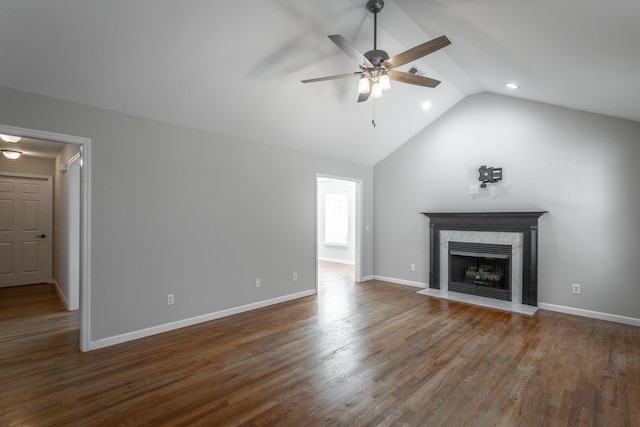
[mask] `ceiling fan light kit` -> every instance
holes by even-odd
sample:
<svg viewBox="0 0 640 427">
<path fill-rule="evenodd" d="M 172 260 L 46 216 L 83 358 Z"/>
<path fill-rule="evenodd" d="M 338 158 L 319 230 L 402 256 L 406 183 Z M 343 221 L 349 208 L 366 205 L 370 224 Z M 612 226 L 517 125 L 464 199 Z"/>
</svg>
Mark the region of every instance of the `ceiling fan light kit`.
<svg viewBox="0 0 640 427">
<path fill-rule="evenodd" d="M 378 98 L 382 97 L 382 89 L 380 84 L 377 81 L 372 84 L 371 95 L 374 98 Z"/>
<path fill-rule="evenodd" d="M 360 78 L 358 86 L 358 92 L 361 94 L 368 93 L 370 90 L 370 81 L 369 76 L 365 73 L 363 73 Z"/>
<path fill-rule="evenodd" d="M 363 54 L 340 35 L 332 35 L 328 36 L 343 52 L 359 63 L 360 71 L 344 74 L 304 80 L 301 82 L 308 83 L 359 76 L 358 89 L 358 102 L 366 101 L 369 97 L 378 98 L 382 96 L 382 92 L 391 88 L 391 80 L 419 86 L 435 88 L 440 81 L 408 72 L 393 70 L 396 68 L 423 57 L 451 44 L 448 38 L 444 35 L 414 47 L 391 58 L 384 50 L 377 49 L 377 15 L 384 7 L 384 0 L 368 0 L 366 7 L 374 16 L 374 49 Z"/>
<path fill-rule="evenodd" d="M 379 78 L 379 82 L 382 89 L 383 90 L 387 90 L 391 88 L 390 78 L 389 78 L 387 70 L 383 70 Z"/>
</svg>

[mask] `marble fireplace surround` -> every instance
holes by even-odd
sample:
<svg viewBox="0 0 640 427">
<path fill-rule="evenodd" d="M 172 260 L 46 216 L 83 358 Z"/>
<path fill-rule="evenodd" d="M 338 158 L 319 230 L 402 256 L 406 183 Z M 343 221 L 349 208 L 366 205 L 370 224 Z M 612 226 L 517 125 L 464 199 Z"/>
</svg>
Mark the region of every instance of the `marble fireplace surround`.
<svg viewBox="0 0 640 427">
<path fill-rule="evenodd" d="M 452 230 L 440 230 L 440 284 L 439 289 L 444 290 L 448 290 L 449 278 L 448 274 L 449 270 L 449 241 L 472 243 L 485 243 L 507 245 L 511 246 L 511 255 L 510 266 L 511 276 L 510 281 L 512 298 L 511 302 L 522 304 L 522 233 L 487 231 L 482 232 L 476 231 Z"/>
<path fill-rule="evenodd" d="M 450 212 L 422 213 L 430 219 L 430 261 L 429 288 L 446 291 L 448 286 L 448 241 L 455 241 L 512 245 L 512 258 L 511 262 L 512 270 L 511 282 L 513 303 L 537 306 L 537 264 L 538 242 L 538 218 L 547 211 L 535 211 L 533 212 Z"/>
</svg>

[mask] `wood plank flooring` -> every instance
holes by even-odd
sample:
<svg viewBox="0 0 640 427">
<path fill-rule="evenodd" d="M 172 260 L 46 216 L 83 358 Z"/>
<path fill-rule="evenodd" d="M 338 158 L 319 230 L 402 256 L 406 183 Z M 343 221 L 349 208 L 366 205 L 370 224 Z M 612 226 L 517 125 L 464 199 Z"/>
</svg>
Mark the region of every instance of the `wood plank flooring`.
<svg viewBox="0 0 640 427">
<path fill-rule="evenodd" d="M 353 268 L 324 263 L 317 295 L 87 353 L 78 352 L 78 315 L 66 312 L 50 284 L 0 289 L 0 426 L 165 426 L 222 425 L 335 426 L 373 425 L 394 426 L 640 426 L 640 328 L 540 310 L 533 318 L 417 295 L 415 288 L 381 282 L 353 283 Z"/>
</svg>

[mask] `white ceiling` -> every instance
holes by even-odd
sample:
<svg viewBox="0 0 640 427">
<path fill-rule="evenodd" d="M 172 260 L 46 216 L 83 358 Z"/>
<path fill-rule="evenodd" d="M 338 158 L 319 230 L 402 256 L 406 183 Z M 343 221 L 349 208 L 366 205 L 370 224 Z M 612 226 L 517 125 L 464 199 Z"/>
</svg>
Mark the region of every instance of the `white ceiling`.
<svg viewBox="0 0 640 427">
<path fill-rule="evenodd" d="M 240 0 L 228 1 L 108 0 L 0 0 L 0 85 L 140 116 L 369 165 L 375 164 L 469 94 L 490 91 L 640 121 L 640 54 L 640 0 L 540 0 L 528 2 L 509 0 L 388 0 L 379 16 L 378 47 L 393 55 L 445 33 L 453 44 L 412 64 L 427 76 L 444 80 L 435 90 L 397 83 L 378 100 L 357 104 L 357 78 L 307 84 L 299 83 L 303 79 L 358 71 L 357 65 L 326 37 L 330 34 L 341 34 L 362 52 L 373 48 L 373 19 L 365 7 L 366 0 Z M 511 92 L 503 84 L 515 80 L 522 88 Z M 424 102 L 431 102 L 431 109 L 421 109 Z"/>
</svg>

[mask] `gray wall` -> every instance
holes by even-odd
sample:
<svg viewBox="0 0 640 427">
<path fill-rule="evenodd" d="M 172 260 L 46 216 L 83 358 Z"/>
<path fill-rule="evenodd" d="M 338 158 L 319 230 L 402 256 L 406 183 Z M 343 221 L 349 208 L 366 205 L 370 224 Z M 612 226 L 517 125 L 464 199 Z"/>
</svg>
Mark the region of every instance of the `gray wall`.
<svg viewBox="0 0 640 427">
<path fill-rule="evenodd" d="M 244 305 L 313 290 L 316 284 L 315 233 L 316 173 L 355 178 L 363 181 L 364 224 L 373 224 L 373 205 L 372 168 L 300 153 L 268 145 L 181 127 L 0 87 L 0 123 L 15 126 L 92 138 L 92 246 L 91 341 L 98 340 Z M 372 236 L 365 231 L 363 238 L 363 276 L 373 275 Z M 166 306 L 166 295 L 175 293 L 175 306 Z M 262 278 L 262 288 L 255 289 L 255 278 Z M 293 271 L 298 273 L 299 281 L 292 282 Z"/>
<path fill-rule="evenodd" d="M 640 319 L 640 283 L 637 272 L 640 253 L 640 166 L 640 123 L 482 92 L 467 98 L 374 167 L 374 204 L 375 218 L 374 275 L 428 283 L 428 219 L 418 213 L 426 211 L 495 211 L 546 210 L 550 212 L 540 219 L 539 302 Z M 478 184 L 477 171 L 480 165 L 504 167 L 504 180 L 475 196 L 469 196 L 469 185 Z M 582 284 L 582 294 L 578 296 L 571 293 L 571 283 Z M 410 263 L 416 263 L 417 271 L 413 273 L 409 270 Z"/>
<path fill-rule="evenodd" d="M 317 203 L 318 209 L 318 258 L 322 260 L 326 260 L 348 264 L 355 264 L 356 206 L 356 184 L 353 182 L 338 180 L 330 180 L 328 181 L 318 181 L 318 199 Z M 349 225 L 348 244 L 344 247 L 325 244 L 325 198 L 328 193 L 338 193 L 341 192 L 347 192 L 349 196 L 348 217 Z"/>
<path fill-rule="evenodd" d="M 18 173 L 42 175 L 52 176 L 54 175 L 55 163 L 54 159 L 40 158 L 36 158 L 27 156 L 23 156 L 16 160 L 9 160 L 0 154 L 0 172 Z M 0 115 L 0 123 L 2 118 Z"/>
</svg>

